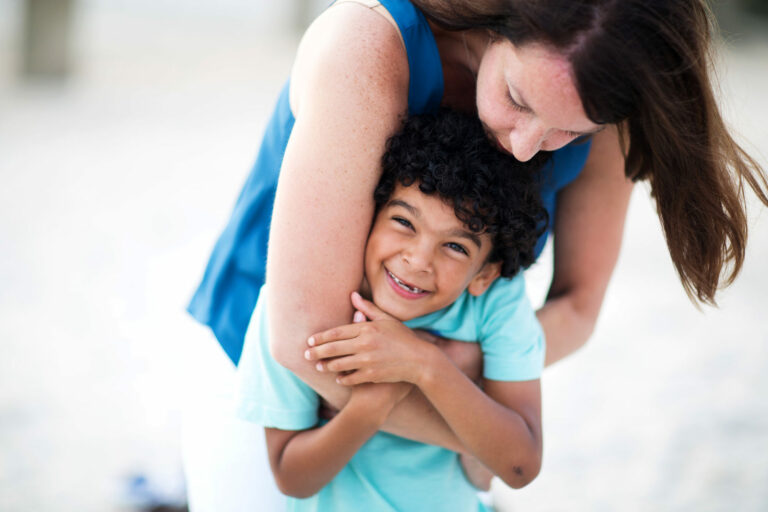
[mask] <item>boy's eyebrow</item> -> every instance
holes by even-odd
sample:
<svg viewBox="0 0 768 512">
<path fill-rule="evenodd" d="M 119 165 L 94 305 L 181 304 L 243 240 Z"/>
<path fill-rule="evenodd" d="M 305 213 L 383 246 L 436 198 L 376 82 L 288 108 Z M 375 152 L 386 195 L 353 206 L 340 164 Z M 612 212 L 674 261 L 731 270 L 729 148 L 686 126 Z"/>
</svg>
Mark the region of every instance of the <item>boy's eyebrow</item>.
<svg viewBox="0 0 768 512">
<path fill-rule="evenodd" d="M 418 217 L 420 216 L 420 212 L 418 209 L 404 201 L 399 199 L 393 199 L 389 201 L 388 206 L 400 206 L 406 209 L 415 216 Z"/>
<path fill-rule="evenodd" d="M 451 236 L 468 239 L 476 245 L 478 249 L 482 249 L 481 241 L 480 237 L 473 233 L 465 230 L 459 229 L 455 229 L 449 233 Z"/>
<path fill-rule="evenodd" d="M 468 239 L 476 245 L 478 249 L 482 248 L 481 240 L 479 236 L 469 231 L 458 228 L 448 232 L 449 236 Z M 404 201 L 399 199 L 394 199 L 388 202 L 388 206 L 399 206 L 404 208 L 414 215 L 416 217 L 420 217 L 420 212 L 418 209 Z"/>
</svg>

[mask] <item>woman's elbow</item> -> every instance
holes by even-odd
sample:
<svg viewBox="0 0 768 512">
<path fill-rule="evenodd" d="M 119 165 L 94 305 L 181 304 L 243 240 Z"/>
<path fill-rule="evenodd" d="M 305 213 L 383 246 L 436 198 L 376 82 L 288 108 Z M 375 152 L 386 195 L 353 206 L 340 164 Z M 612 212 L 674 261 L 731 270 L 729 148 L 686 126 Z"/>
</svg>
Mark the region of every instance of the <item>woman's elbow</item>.
<svg viewBox="0 0 768 512">
<path fill-rule="evenodd" d="M 308 366 L 308 362 L 304 357 L 304 353 L 308 346 L 301 340 L 305 341 L 309 334 L 305 334 L 295 328 L 287 328 L 284 326 L 281 328 L 270 328 L 269 335 L 269 352 L 276 362 L 298 375 L 302 374 Z"/>
<path fill-rule="evenodd" d="M 286 343 L 278 336 L 271 334 L 269 341 L 269 350 L 271 355 L 279 364 L 288 369 L 295 372 L 304 361 L 302 351 L 288 343 Z"/>
</svg>

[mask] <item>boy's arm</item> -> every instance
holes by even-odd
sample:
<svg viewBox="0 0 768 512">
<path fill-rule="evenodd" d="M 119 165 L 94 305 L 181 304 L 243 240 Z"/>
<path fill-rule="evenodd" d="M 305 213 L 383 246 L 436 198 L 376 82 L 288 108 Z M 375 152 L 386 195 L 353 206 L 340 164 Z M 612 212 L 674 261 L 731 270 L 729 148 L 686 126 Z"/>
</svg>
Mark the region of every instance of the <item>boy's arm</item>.
<svg viewBox="0 0 768 512">
<path fill-rule="evenodd" d="M 484 392 L 451 363 L 439 349 L 420 340 L 414 340 L 422 346 L 410 352 L 409 359 L 414 363 L 399 369 L 389 363 L 355 363 L 356 368 L 348 368 L 328 363 L 328 368 L 334 370 L 357 370 L 351 374 L 340 378 L 341 383 L 351 385 L 363 382 L 386 382 L 390 379 L 414 383 L 440 414 L 469 452 L 509 486 L 519 488 L 528 484 L 537 476 L 541 466 L 542 448 L 540 380 L 513 382 L 486 380 Z M 379 356 L 369 353 L 364 355 L 380 361 Z"/>
<path fill-rule="evenodd" d="M 425 371 L 418 385 L 422 391 L 472 454 L 510 487 L 519 488 L 528 484 L 537 476 L 541 466 L 542 448 L 540 381 L 509 382 L 486 380 L 485 393 L 478 388 L 439 353 L 434 353 L 433 362 L 425 364 Z"/>
<path fill-rule="evenodd" d="M 525 373 L 532 380 L 517 382 L 486 380 L 485 393 L 464 375 L 437 347 L 418 338 L 401 323 L 385 314 L 368 301 L 357 298 L 353 299 L 355 306 L 375 321 L 343 326 L 313 336 L 315 347 L 308 351 L 312 360 L 322 360 L 322 369 L 335 372 L 354 372 L 340 377 L 338 381 L 349 386 L 365 382 L 410 382 L 417 385 L 455 434 L 466 450 L 512 487 L 522 487 L 534 479 L 540 468 L 542 451 L 540 387 L 536 372 L 528 368 Z M 540 365 L 541 361 L 535 354 L 541 355 L 540 337 L 533 336 L 530 355 L 520 367 Z M 529 306 L 519 309 L 523 316 L 534 316 Z M 496 313 L 504 318 L 510 311 L 501 309 Z M 492 364 L 497 365 L 497 359 L 490 354 Z M 522 286 L 517 292 L 524 294 Z M 491 372 L 500 371 L 494 367 Z"/>
<path fill-rule="evenodd" d="M 305 498 L 315 494 L 332 480 L 367 440 L 377 432 L 394 406 L 412 389 L 411 385 L 403 383 L 388 384 L 364 384 L 353 389 L 349 402 L 336 416 L 323 426 L 303 431 L 293 431 L 265 428 L 270 465 L 278 487 L 284 494 L 298 498 Z"/>
<path fill-rule="evenodd" d="M 473 456 L 465 454 L 460 454 L 460 460 L 465 476 L 476 489 L 483 491 L 490 491 L 491 481 L 494 475 L 478 460 Z"/>
</svg>

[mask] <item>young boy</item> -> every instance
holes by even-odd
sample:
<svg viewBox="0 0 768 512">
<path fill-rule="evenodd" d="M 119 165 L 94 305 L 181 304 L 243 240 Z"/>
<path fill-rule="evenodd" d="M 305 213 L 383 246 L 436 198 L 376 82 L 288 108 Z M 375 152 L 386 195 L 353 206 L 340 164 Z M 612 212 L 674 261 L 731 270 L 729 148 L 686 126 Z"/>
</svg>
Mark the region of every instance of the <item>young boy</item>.
<svg viewBox="0 0 768 512">
<path fill-rule="evenodd" d="M 383 161 L 383 174 L 374 194 L 377 210 L 365 253 L 365 276 L 360 290 L 373 304 L 355 296 L 352 301 L 371 321 L 352 324 L 312 336 L 306 358 L 318 361 L 318 370 L 339 372 L 339 382 L 354 386 L 348 404 L 328 422 L 319 421 L 317 394 L 289 371 L 277 364 L 269 353 L 266 308 L 263 292 L 254 311 L 239 368 L 241 379 L 239 404 L 242 417 L 265 426 L 271 468 L 281 491 L 297 499 L 289 499 L 289 510 L 345 511 L 476 510 L 480 507 L 475 490 L 465 477 L 456 453 L 378 431 L 392 409 L 408 392 L 422 392 L 473 456 L 509 484 L 520 488 L 535 478 L 541 463 L 540 378 L 544 352 L 542 332 L 524 293 L 524 283 L 517 271 L 533 262 L 535 244 L 546 222 L 534 176 L 543 161 L 522 164 L 491 146 L 480 122 L 471 117 L 447 111 L 408 119 L 401 131 L 390 140 Z M 438 348 L 416 336 L 409 328 L 430 330 L 445 338 L 479 342 L 483 355 L 484 392 L 462 374 Z"/>
</svg>

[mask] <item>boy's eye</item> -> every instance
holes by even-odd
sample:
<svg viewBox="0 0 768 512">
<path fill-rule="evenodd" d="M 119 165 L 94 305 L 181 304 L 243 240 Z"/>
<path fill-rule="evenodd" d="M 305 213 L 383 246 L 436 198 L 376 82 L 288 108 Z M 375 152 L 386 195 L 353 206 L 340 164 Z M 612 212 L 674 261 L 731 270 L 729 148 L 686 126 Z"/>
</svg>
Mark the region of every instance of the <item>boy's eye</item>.
<svg viewBox="0 0 768 512">
<path fill-rule="evenodd" d="M 453 242 L 450 242 L 446 244 L 446 248 L 447 247 L 454 251 L 458 252 L 465 255 L 469 255 L 469 254 L 465 247 L 457 243 Z"/>
<path fill-rule="evenodd" d="M 410 221 L 401 217 L 392 217 L 393 220 L 399 224 L 410 229 L 413 229 L 413 226 Z"/>
</svg>

